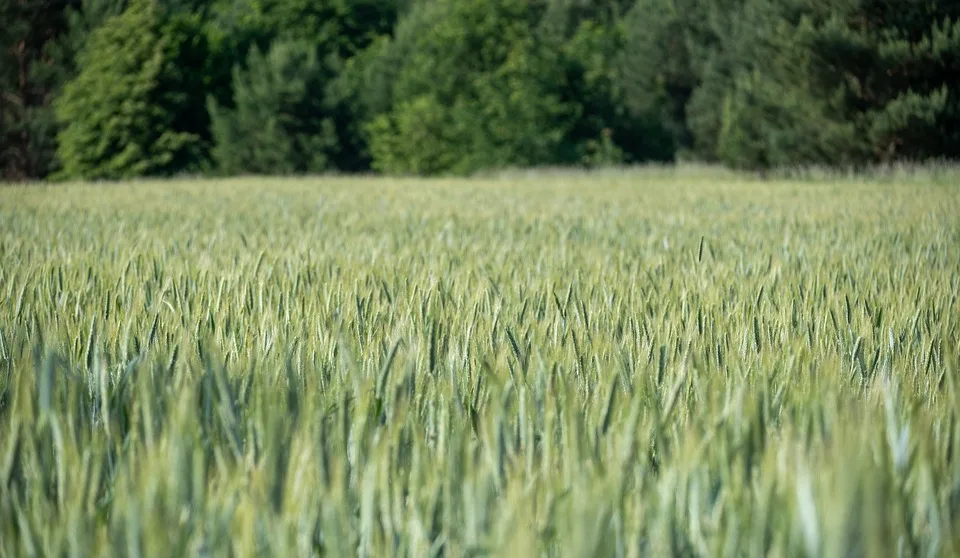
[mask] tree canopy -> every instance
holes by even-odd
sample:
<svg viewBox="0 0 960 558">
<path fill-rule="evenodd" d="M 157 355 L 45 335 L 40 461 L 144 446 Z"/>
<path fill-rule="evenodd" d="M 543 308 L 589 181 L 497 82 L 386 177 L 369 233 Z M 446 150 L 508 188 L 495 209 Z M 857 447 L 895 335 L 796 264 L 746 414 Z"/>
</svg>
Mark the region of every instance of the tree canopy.
<svg viewBox="0 0 960 558">
<path fill-rule="evenodd" d="M 247 0 L 0 0 L 0 171 L 5 180 L 56 178 L 118 178 L 189 173 L 234 174 L 247 173 L 378 172 L 394 174 L 462 174 L 490 168 L 696 160 L 750 170 L 799 165 L 851 166 L 960 157 L 960 1 L 905 2 L 893 0 Z"/>
</svg>

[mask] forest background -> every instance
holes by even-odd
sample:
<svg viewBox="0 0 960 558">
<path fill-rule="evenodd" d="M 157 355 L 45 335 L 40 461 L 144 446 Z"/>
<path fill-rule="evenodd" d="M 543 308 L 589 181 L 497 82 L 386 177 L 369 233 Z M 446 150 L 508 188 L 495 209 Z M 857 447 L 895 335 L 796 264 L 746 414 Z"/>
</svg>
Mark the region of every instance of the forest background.
<svg viewBox="0 0 960 558">
<path fill-rule="evenodd" d="M 693 161 L 751 170 L 804 166 L 856 168 L 893 162 L 956 159 L 960 149 L 960 2 L 942 0 L 143 0 L 0 0 L 0 180 L 124 179 L 152 176 L 336 173 L 404 175 L 468 174 L 490 169 L 559 166 L 586 167 L 653 162 Z"/>
</svg>

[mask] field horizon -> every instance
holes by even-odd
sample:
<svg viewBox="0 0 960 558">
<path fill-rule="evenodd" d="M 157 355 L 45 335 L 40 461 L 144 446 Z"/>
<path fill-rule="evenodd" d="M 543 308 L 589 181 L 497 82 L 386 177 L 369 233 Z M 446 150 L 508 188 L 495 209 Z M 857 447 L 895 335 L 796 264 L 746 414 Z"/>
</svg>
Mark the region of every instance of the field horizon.
<svg viewBox="0 0 960 558">
<path fill-rule="evenodd" d="M 960 545 L 960 169 L 903 166 L 859 175 L 814 171 L 759 178 L 702 165 L 582 172 L 513 170 L 474 178 L 260 177 L 18 185 L 0 190 L 0 555 L 199 556 L 958 556 Z"/>
</svg>

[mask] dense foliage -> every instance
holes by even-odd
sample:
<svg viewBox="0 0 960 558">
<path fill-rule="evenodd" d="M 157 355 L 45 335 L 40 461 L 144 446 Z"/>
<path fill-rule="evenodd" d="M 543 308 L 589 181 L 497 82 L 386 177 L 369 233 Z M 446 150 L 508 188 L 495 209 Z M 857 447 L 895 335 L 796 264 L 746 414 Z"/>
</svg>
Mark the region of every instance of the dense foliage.
<svg viewBox="0 0 960 558">
<path fill-rule="evenodd" d="M 283 174 L 326 171 L 330 168 L 331 152 L 337 145 L 333 121 L 326 113 L 322 97 L 315 94 L 323 88 L 322 71 L 314 49 L 309 43 L 289 41 L 273 43 L 266 55 L 252 46 L 245 68 L 236 68 L 233 77 L 235 109 L 220 107 L 214 100 L 210 106 L 215 142 L 215 158 L 221 171 L 228 174 L 251 173 Z"/>
<path fill-rule="evenodd" d="M 960 157 L 960 2 L 881 0 L 505 0 L 0 0 L 0 168 L 5 178 L 104 177 L 182 173 L 280 173 L 376 171 L 401 174 L 467 173 L 487 168 L 696 160 L 752 169 L 802 165 L 847 166 Z M 143 34 L 123 31 L 143 24 Z"/>
<path fill-rule="evenodd" d="M 0 556 L 251 556 L 757 557 L 960 556 L 960 200 L 954 185 L 919 179 L 763 183 L 685 172 L 675 175 L 553 175 L 521 180 L 474 181 L 366 179 L 197 181 L 11 188 L 0 197 Z"/>
<path fill-rule="evenodd" d="M 80 70 L 76 78 L 68 83 L 55 103 L 57 114 L 64 126 L 58 137 L 64 176 L 91 179 L 133 177 L 191 171 L 202 161 L 205 136 L 209 135 L 209 119 L 203 107 L 205 85 L 204 79 L 209 50 L 193 16 L 176 14 L 165 17 L 151 0 L 132 0 L 128 8 L 93 31 L 78 59 Z"/>
</svg>

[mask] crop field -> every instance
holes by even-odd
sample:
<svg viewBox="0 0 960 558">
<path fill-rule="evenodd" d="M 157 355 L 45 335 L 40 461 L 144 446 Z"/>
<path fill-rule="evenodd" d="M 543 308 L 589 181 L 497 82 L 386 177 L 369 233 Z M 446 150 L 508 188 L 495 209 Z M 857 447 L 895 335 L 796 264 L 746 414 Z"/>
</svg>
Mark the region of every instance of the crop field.
<svg viewBox="0 0 960 558">
<path fill-rule="evenodd" d="M 587 174 L 547 172 L 452 180 L 349 178 L 255 179 L 20 186 L 0 188 L 0 556 L 477 556 L 960 557 L 960 181 L 960 177 L 905 173 L 879 178 L 755 179 L 708 169 L 648 169 Z"/>
</svg>

